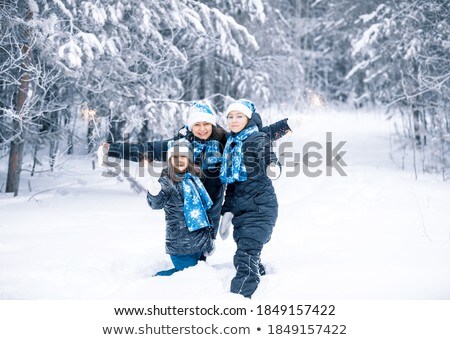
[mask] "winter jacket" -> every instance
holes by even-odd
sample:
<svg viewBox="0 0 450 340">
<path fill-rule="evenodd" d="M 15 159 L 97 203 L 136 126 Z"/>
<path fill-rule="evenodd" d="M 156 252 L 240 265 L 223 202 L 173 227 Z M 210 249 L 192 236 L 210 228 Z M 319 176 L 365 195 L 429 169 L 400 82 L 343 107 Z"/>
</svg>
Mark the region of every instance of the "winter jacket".
<svg viewBox="0 0 450 340">
<path fill-rule="evenodd" d="M 184 203 L 183 191 L 180 183 L 174 183 L 167 177 L 167 173 L 163 172 L 163 174 L 159 180 L 162 188 L 159 194 L 155 196 L 147 193 L 147 201 L 152 209 L 164 209 L 165 213 L 166 229 L 166 253 L 173 255 L 185 255 L 208 251 L 212 251 L 212 243 L 211 238 L 212 228 L 204 228 L 191 232 L 187 228 L 185 220 L 183 207 Z"/>
<path fill-rule="evenodd" d="M 244 161 L 247 172 L 247 180 L 240 182 L 235 182 L 227 185 L 225 200 L 221 213 L 230 212 L 234 215 L 232 222 L 234 226 L 234 231 L 233 235 L 236 242 L 240 238 L 250 238 L 263 244 L 269 241 L 274 226 L 278 215 L 278 205 L 276 196 L 272 182 L 266 174 L 266 167 L 272 163 L 278 165 L 278 161 L 275 155 L 271 150 L 271 144 L 268 136 L 264 133 L 259 131 L 252 134 L 244 140 L 242 145 Z M 258 124 L 258 121 L 252 118 L 246 127 Z"/>
</svg>

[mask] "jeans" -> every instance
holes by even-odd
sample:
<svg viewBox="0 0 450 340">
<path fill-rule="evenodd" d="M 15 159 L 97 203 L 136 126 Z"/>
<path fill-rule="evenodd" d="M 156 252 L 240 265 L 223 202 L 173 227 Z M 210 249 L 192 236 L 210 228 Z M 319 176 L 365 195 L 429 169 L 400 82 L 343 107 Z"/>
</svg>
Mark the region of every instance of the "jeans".
<svg viewBox="0 0 450 340">
<path fill-rule="evenodd" d="M 155 274 L 155 276 L 170 276 L 175 273 L 175 272 L 184 270 L 186 268 L 196 265 L 202 253 L 194 253 L 196 254 L 182 255 L 170 255 L 174 268 L 167 270 L 160 271 Z"/>
</svg>

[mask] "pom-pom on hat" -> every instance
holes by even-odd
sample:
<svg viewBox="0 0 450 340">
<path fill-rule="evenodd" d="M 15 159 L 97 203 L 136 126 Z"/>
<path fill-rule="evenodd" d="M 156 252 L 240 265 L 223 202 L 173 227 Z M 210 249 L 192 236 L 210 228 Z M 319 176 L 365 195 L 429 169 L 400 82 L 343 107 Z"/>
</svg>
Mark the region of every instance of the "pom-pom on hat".
<svg viewBox="0 0 450 340">
<path fill-rule="evenodd" d="M 193 149 L 191 143 L 187 140 L 183 138 L 181 139 L 176 140 L 168 142 L 167 160 L 168 160 L 173 156 L 185 156 L 192 160 L 193 158 Z"/>
<path fill-rule="evenodd" d="M 196 123 L 203 122 L 211 123 L 214 126 L 216 126 L 217 118 L 208 105 L 197 102 L 194 102 L 190 107 L 188 112 L 187 125 L 189 130 L 192 131 L 192 128 Z"/>
<path fill-rule="evenodd" d="M 241 112 L 249 119 L 251 119 L 252 115 L 255 111 L 255 107 L 254 103 L 246 99 L 240 99 L 229 105 L 226 111 L 226 115 L 233 111 L 237 111 Z"/>
</svg>

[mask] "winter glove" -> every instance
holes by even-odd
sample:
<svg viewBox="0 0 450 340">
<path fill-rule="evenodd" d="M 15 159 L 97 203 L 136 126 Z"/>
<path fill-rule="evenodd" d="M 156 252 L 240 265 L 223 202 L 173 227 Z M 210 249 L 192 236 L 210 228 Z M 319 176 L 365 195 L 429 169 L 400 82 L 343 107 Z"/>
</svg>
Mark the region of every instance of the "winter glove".
<svg viewBox="0 0 450 340">
<path fill-rule="evenodd" d="M 160 193 L 161 189 L 161 184 L 157 181 L 152 180 L 148 185 L 147 187 L 148 191 L 152 196 L 156 196 Z"/>
<path fill-rule="evenodd" d="M 222 217 L 220 223 L 219 229 L 219 233 L 222 239 L 222 240 L 226 240 L 228 238 L 230 230 L 230 228 L 232 224 L 232 218 L 235 216 L 230 212 L 226 212 Z"/>
<path fill-rule="evenodd" d="M 267 176 L 272 180 L 275 180 L 279 178 L 281 174 L 281 165 L 276 163 L 271 163 L 268 167 L 267 165 L 266 172 Z"/>
<path fill-rule="evenodd" d="M 111 146 L 107 143 L 104 143 L 100 145 L 97 152 L 98 166 L 101 168 L 106 166 L 105 162 L 106 162 L 108 158 L 109 146 Z"/>
<path fill-rule="evenodd" d="M 145 161 L 144 166 L 145 170 L 145 174 L 149 177 L 149 181 L 147 187 L 148 191 L 150 195 L 154 196 L 158 195 L 161 190 L 161 185 L 158 181 L 159 178 L 163 169 L 162 164 L 154 164 L 153 162 L 149 166 L 149 162 Z"/>
</svg>

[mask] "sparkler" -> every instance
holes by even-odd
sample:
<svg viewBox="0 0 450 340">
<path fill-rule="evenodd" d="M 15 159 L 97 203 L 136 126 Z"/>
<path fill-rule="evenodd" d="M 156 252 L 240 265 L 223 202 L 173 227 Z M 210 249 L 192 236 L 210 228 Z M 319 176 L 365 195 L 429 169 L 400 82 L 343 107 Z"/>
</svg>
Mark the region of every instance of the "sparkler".
<svg viewBox="0 0 450 340">
<path fill-rule="evenodd" d="M 310 89 L 307 89 L 307 95 L 308 105 L 314 107 L 323 107 L 325 106 L 324 99 L 317 93 Z"/>
<path fill-rule="evenodd" d="M 87 104 L 83 103 L 81 106 L 81 110 L 82 119 L 87 119 L 88 121 L 88 129 L 87 133 L 88 143 L 88 150 L 89 154 L 92 150 L 92 149 L 96 143 L 96 140 L 100 141 L 101 137 L 99 129 L 97 125 L 96 110 L 94 109 L 89 108 Z M 93 168 L 95 168 L 94 161 L 93 162 Z"/>
<path fill-rule="evenodd" d="M 96 110 L 94 109 L 90 109 L 86 104 L 82 104 L 81 112 L 82 118 L 83 119 L 87 119 L 89 123 L 93 125 L 96 135 L 100 140 L 100 134 L 96 121 Z"/>
<path fill-rule="evenodd" d="M 90 109 L 87 107 L 83 107 L 81 110 L 82 118 L 85 119 L 87 118 L 90 121 L 94 119 L 96 114 L 96 110 L 92 109 Z"/>
</svg>

